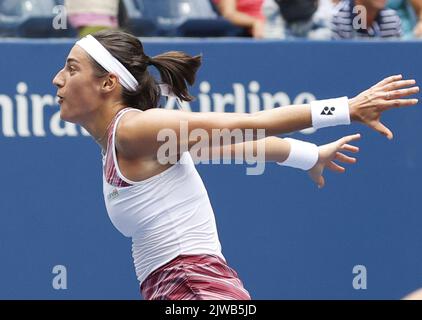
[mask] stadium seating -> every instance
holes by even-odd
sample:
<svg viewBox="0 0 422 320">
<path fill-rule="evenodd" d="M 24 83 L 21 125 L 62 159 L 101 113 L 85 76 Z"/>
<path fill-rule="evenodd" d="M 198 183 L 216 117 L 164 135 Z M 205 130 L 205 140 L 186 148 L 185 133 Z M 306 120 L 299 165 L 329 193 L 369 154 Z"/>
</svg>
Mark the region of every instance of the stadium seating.
<svg viewBox="0 0 422 320">
<path fill-rule="evenodd" d="M 53 21 L 57 13 L 54 9 L 56 5 L 60 4 L 60 1 L 52 0 L 2 0 L 0 3 L 0 36 L 36 38 L 51 37 L 66 37 L 74 35 L 74 30 L 68 27 L 67 29 L 55 29 L 53 26 Z"/>
<path fill-rule="evenodd" d="M 243 34 L 243 29 L 236 27 L 215 12 L 209 0 L 122 0 L 122 4 L 125 10 L 124 21 L 122 28 L 128 30 L 138 36 L 220 37 L 229 36 L 239 36 Z M 58 13 L 57 5 L 64 5 L 64 0 L 0 0 L 0 37 L 16 37 L 37 38 L 60 37 L 76 37 L 77 33 L 68 22 L 66 29 L 55 29 L 52 24 Z"/>
<path fill-rule="evenodd" d="M 127 18 L 127 26 L 124 26 L 130 31 L 137 36 L 157 36 L 157 25 L 153 19 L 144 17 L 143 13 L 139 10 L 137 5 L 135 4 L 133 0 L 123 0 L 124 8 L 126 10 Z"/>
<path fill-rule="evenodd" d="M 154 0 L 133 0 L 139 11 L 142 12 L 143 16 L 151 19 L 156 22 L 158 29 L 158 35 L 163 36 L 200 37 L 234 36 L 240 34 L 240 30 L 225 19 L 217 15 L 210 4 L 209 0 L 162 0 L 158 1 Z"/>
</svg>

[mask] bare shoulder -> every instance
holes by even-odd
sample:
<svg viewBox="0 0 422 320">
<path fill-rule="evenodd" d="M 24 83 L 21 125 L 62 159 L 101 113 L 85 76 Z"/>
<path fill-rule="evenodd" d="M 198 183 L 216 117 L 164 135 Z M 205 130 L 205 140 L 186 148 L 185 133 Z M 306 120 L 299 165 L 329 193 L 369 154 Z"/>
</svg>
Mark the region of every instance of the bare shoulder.
<svg viewBox="0 0 422 320">
<path fill-rule="evenodd" d="M 157 154 L 154 141 L 149 140 L 156 140 L 144 133 L 148 131 L 146 123 L 152 122 L 151 117 L 155 118 L 157 114 L 162 114 L 154 110 L 150 111 L 138 112 L 133 111 L 125 113 L 121 118 L 117 125 L 116 130 L 115 143 L 117 159 L 120 169 L 124 176 L 133 181 L 141 181 L 157 174 L 164 170 L 169 166 L 164 166 L 157 161 Z"/>
<path fill-rule="evenodd" d="M 159 126 L 164 127 L 168 121 L 176 120 L 184 117 L 187 113 L 186 111 L 176 110 L 169 110 L 158 108 L 153 108 L 142 112 L 132 113 L 123 116 L 120 122 L 119 127 L 123 128 L 126 130 L 135 130 L 141 127 L 150 127 Z"/>
<path fill-rule="evenodd" d="M 209 113 L 194 112 L 179 110 L 151 109 L 143 112 L 132 112 L 123 115 L 116 129 L 116 146 L 118 151 L 127 158 L 147 158 L 152 159 L 157 156 L 157 152 L 163 143 L 161 136 L 167 136 L 170 130 L 174 135 L 176 144 L 189 142 L 181 140 L 182 135 L 180 134 L 182 126 L 189 130 L 200 129 L 209 130 L 222 127 L 226 128 L 239 128 L 240 125 L 238 119 L 241 116 L 230 116 L 225 113 L 218 114 L 214 112 L 212 117 Z"/>
<path fill-rule="evenodd" d="M 116 148 L 121 155 L 127 158 L 149 157 L 155 154 L 155 146 L 157 142 L 157 135 L 160 130 L 169 127 L 171 120 L 177 118 L 178 110 L 168 110 L 155 108 L 140 112 L 128 112 L 122 116 L 116 129 Z"/>
</svg>

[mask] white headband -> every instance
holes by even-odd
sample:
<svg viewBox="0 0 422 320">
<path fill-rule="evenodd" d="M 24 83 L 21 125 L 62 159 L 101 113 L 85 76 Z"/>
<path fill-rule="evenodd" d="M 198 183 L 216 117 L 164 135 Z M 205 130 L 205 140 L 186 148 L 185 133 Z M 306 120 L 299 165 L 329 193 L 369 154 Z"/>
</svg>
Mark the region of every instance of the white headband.
<svg viewBox="0 0 422 320">
<path fill-rule="evenodd" d="M 128 90 L 131 91 L 136 91 L 138 86 L 138 82 L 130 72 L 114 57 L 111 54 L 102 44 L 91 35 L 87 35 L 87 36 L 76 42 L 76 44 L 86 51 L 94 60 L 100 64 L 103 68 L 109 72 L 117 75 L 119 79 L 120 84 Z"/>
<path fill-rule="evenodd" d="M 76 42 L 76 44 L 86 51 L 88 54 L 106 70 L 117 75 L 119 79 L 120 84 L 128 90 L 131 91 L 136 91 L 139 84 L 135 78 L 113 55 L 96 39 L 91 35 L 87 35 L 87 36 L 83 38 Z M 159 84 L 161 95 L 164 96 L 176 98 L 176 95 L 172 91 L 169 85 L 165 84 Z"/>
</svg>

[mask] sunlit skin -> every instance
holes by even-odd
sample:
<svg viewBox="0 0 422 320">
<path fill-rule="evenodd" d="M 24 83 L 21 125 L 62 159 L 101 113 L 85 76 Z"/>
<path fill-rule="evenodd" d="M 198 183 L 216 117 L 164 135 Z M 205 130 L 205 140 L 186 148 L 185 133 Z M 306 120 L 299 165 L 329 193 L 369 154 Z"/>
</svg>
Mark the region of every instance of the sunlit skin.
<svg viewBox="0 0 422 320">
<path fill-rule="evenodd" d="M 118 78 L 113 74 L 108 74 L 101 78 L 95 78 L 91 60 L 85 51 L 78 46 L 74 46 L 68 56 L 64 68 L 58 72 L 52 83 L 58 87 L 57 95 L 60 99 L 60 115 L 62 120 L 82 125 L 96 140 L 102 139 L 107 127 L 111 120 L 118 111 L 124 107 L 121 98 L 121 87 L 118 82 Z M 106 146 L 106 141 L 101 141 L 101 145 L 105 150 Z"/>
<path fill-rule="evenodd" d="M 258 141 L 241 143 L 243 148 L 252 143 L 252 149 L 257 150 L 257 144 L 265 144 L 265 161 L 284 162 L 290 153 L 290 144 L 285 140 L 274 136 L 279 134 L 301 130 L 312 126 L 310 105 L 296 105 L 262 111 L 250 114 L 211 112 L 192 112 L 154 108 L 143 112 L 129 111 L 122 117 L 116 130 L 116 152 L 120 169 L 127 178 L 134 181 L 144 180 L 165 170 L 173 164 L 163 164 L 158 161 L 158 150 L 164 143 L 156 138 L 162 129 L 169 129 L 176 134 L 177 154 L 170 156 L 180 156 L 179 150 L 190 149 L 197 141 L 183 138 L 178 135 L 182 122 L 189 123 L 188 139 L 193 130 L 202 129 L 211 137 L 213 129 L 224 130 L 264 129 L 268 137 Z M 91 57 L 76 44 L 69 53 L 64 69 L 60 70 L 53 80 L 58 89 L 61 119 L 83 126 L 101 146 L 103 150 L 107 150 L 107 128 L 116 114 L 126 106 L 121 98 L 122 88 L 116 75 L 107 72 L 102 78 L 95 75 Z M 383 112 L 390 109 L 418 104 L 418 99 L 402 99 L 419 92 L 419 87 L 415 86 L 415 80 L 404 80 L 400 74 L 386 78 L 353 98 L 349 99 L 349 106 L 351 119 L 365 124 L 392 140 L 393 133 L 381 123 L 380 118 Z M 319 147 L 319 158 L 317 163 L 309 172 L 311 178 L 318 186 L 323 187 L 325 182 L 322 176 L 324 168 L 339 172 L 344 172 L 344 168 L 336 164 L 333 160 L 349 164 L 354 163 L 357 159 L 343 155 L 342 151 L 357 152 L 357 148 L 347 143 L 360 139 L 360 135 L 352 135 Z M 230 148 L 235 149 L 233 144 Z"/>
</svg>

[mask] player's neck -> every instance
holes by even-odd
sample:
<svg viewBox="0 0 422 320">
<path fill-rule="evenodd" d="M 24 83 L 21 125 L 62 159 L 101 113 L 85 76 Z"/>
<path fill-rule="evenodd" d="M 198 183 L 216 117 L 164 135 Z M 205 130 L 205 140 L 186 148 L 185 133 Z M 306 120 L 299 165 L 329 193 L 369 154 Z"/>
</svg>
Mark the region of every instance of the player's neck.
<svg viewBox="0 0 422 320">
<path fill-rule="evenodd" d="M 82 125 L 88 132 L 95 141 L 101 146 L 104 151 L 107 147 L 108 130 L 112 122 L 116 115 L 124 106 L 120 103 L 111 104 L 102 106 L 103 107 L 98 108 L 96 112 L 91 114 L 87 120 Z"/>
</svg>

